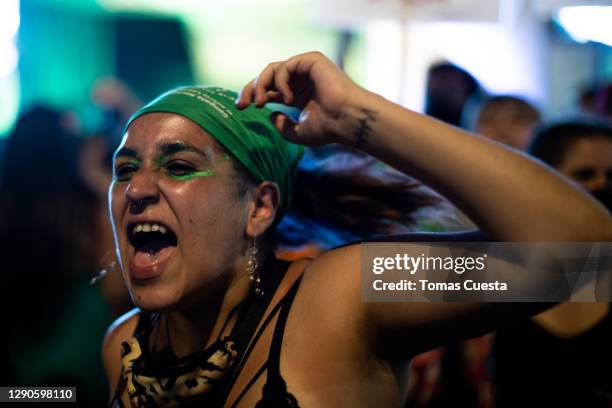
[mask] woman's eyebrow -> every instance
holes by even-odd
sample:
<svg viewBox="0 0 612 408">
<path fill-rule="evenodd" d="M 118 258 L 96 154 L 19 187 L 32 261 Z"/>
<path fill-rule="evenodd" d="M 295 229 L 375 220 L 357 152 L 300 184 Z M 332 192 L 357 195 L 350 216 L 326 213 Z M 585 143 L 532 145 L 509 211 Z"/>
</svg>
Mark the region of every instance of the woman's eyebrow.
<svg viewBox="0 0 612 408">
<path fill-rule="evenodd" d="M 180 142 L 171 142 L 163 144 L 159 147 L 160 153 L 164 156 L 170 156 L 177 153 L 182 152 L 190 152 L 195 153 L 208 159 L 210 157 L 206 153 L 192 145 L 188 143 L 184 142 Z"/>
<path fill-rule="evenodd" d="M 137 151 L 131 148 L 128 148 L 124 147 L 115 152 L 114 156 L 113 157 L 113 161 L 120 157 L 124 157 L 131 158 L 136 160 L 140 160 L 140 157 Z"/>
</svg>

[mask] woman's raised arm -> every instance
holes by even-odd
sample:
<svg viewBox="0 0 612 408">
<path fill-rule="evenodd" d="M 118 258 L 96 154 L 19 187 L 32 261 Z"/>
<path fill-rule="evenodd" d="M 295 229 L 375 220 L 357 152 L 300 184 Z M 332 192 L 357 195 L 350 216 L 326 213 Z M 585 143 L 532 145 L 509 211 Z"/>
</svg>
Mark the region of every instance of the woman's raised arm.
<svg viewBox="0 0 612 408">
<path fill-rule="evenodd" d="M 506 147 L 403 108 L 357 86 L 327 58 L 319 53 L 307 53 L 270 65 L 243 89 L 237 104 L 242 108 L 253 102 L 261 107 L 268 102 L 283 102 L 303 110 L 297 124 L 282 114 L 273 119 L 276 126 L 288 140 L 311 146 L 335 142 L 354 146 L 421 180 L 446 196 L 468 215 L 492 241 L 612 241 L 612 219 L 605 209 L 558 174 L 537 161 Z M 547 305 L 540 303 L 366 303 L 362 301 L 360 284 L 361 250 L 359 246 L 349 246 L 325 253 L 310 265 L 302 283 L 308 310 L 321 318 L 317 326 L 323 331 L 334 332 L 339 325 L 361 337 L 366 347 L 372 347 L 381 355 L 402 355 L 413 354 L 449 341 L 493 330 L 503 321 L 526 317 L 544 309 Z"/>
<path fill-rule="evenodd" d="M 262 107 L 267 102 L 282 102 L 299 107 L 303 111 L 297 124 L 279 113 L 274 122 L 286 138 L 298 143 L 312 146 L 335 142 L 357 147 L 402 171 L 421 180 L 443 194 L 468 215 L 493 241 L 612 241 L 612 222 L 608 213 L 591 198 L 574 187 L 555 172 L 540 163 L 504 146 L 403 108 L 358 86 L 321 53 L 314 52 L 296 56 L 284 61 L 271 64 L 242 90 L 238 106 L 243 107 L 252 102 Z"/>
</svg>

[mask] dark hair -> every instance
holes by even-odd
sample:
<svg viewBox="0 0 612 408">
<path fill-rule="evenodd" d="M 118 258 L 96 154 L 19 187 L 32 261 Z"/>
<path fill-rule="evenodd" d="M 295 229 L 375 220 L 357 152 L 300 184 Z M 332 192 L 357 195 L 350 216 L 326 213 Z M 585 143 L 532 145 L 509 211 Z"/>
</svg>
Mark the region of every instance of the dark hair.
<svg viewBox="0 0 612 408">
<path fill-rule="evenodd" d="M 596 113 L 600 115 L 605 116 L 609 118 L 612 117 L 612 84 L 608 84 L 598 89 L 593 98 L 593 102 Z"/>
<path fill-rule="evenodd" d="M 463 69 L 451 63 L 444 62 L 433 65 L 429 68 L 427 75 L 427 79 L 425 101 L 425 112 L 426 114 L 456 126 L 461 125 L 462 117 L 462 113 L 467 101 L 471 98 L 478 98 L 482 91 L 480 84 L 472 75 Z"/>
<path fill-rule="evenodd" d="M 612 139 L 612 127 L 605 122 L 593 119 L 581 119 L 564 121 L 541 127 L 535 132 L 533 137 L 527 150 L 533 156 L 545 162 L 553 167 L 557 167 L 565 158 L 569 150 L 575 142 L 582 139 L 601 138 L 605 138 Z"/>
<path fill-rule="evenodd" d="M 431 208 L 443 202 L 442 198 L 416 180 L 355 149 L 333 145 L 309 150 L 298 168 L 293 199 L 289 209 L 278 228 L 269 228 L 262 240 L 273 247 L 277 245 L 293 247 L 314 243 L 328 247 L 367 237 L 402 233 L 412 229 L 416 224 L 415 212 L 424 208 Z M 237 175 L 237 193 L 240 198 L 252 187 L 257 185 L 252 175 L 237 161 L 233 159 L 232 163 Z"/>
<path fill-rule="evenodd" d="M 470 93 L 475 92 L 480 88 L 480 84 L 472 74 L 456 65 L 449 62 L 442 62 L 431 65 L 427 73 L 429 81 L 433 75 L 450 75 L 458 77 L 462 79 L 466 85 L 468 90 Z"/>
<path fill-rule="evenodd" d="M 432 208 L 444 200 L 414 179 L 361 152 L 345 147 L 334 147 L 328 156 L 318 157 L 310 149 L 298 170 L 296 186 L 292 204 L 288 213 L 277 229 L 277 240 L 280 246 L 297 247 L 307 244 L 315 244 L 323 248 L 328 248 L 377 235 L 387 235 L 403 233 L 415 229 L 417 222 L 416 212 L 425 208 Z"/>
<path fill-rule="evenodd" d="M 421 183 L 390 168 L 376 167 L 383 165 L 372 158 L 363 158 L 355 163 L 342 168 L 324 168 L 313 171 L 302 170 L 298 172 L 298 187 L 295 194 L 292 209 L 306 216 L 329 223 L 348 230 L 362 236 L 368 236 L 372 234 L 392 234 L 406 226 L 414 224 L 413 213 L 421 207 L 431 205 L 440 200 L 423 191 Z"/>
</svg>

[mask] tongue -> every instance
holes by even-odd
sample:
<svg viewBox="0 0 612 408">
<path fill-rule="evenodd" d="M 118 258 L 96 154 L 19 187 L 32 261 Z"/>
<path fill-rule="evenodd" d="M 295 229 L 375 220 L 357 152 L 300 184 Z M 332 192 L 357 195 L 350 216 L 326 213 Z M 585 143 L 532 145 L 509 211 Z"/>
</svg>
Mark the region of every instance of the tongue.
<svg viewBox="0 0 612 408">
<path fill-rule="evenodd" d="M 142 251 L 138 251 L 135 255 L 134 260 L 134 265 L 140 267 L 144 267 L 148 266 L 153 263 L 156 259 L 159 252 L 154 254 L 147 252 Z"/>
<path fill-rule="evenodd" d="M 132 276 L 138 279 L 147 279 L 159 276 L 163 271 L 168 260 L 172 255 L 176 249 L 176 247 L 170 246 L 164 248 L 157 252 L 152 254 L 148 252 L 139 251 L 135 253 L 130 266 L 130 271 Z"/>
</svg>

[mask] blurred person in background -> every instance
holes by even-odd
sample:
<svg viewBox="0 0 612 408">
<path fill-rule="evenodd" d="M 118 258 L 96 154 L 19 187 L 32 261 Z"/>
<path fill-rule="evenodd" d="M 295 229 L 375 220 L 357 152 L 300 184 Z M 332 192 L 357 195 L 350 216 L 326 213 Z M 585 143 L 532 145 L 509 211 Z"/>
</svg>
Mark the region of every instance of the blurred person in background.
<svg viewBox="0 0 612 408">
<path fill-rule="evenodd" d="M 466 122 L 469 123 L 469 118 L 465 118 L 463 113 L 467 106 L 474 104 L 478 104 L 479 100 L 484 97 L 484 91 L 481 85 L 472 74 L 454 64 L 446 62 L 442 62 L 433 65 L 428 69 L 426 81 L 425 110 L 425 114 L 455 126 L 462 127 L 466 127 Z"/>
<path fill-rule="evenodd" d="M 525 150 L 529 138 L 541 118 L 539 110 L 525 100 L 516 96 L 506 95 L 494 96 L 486 100 L 480 108 L 476 119 L 475 132 L 512 147 L 521 150 Z"/>
<path fill-rule="evenodd" d="M 80 144 L 74 124 L 69 115 L 52 108 L 40 106 L 31 109 L 20 116 L 0 158 L 0 248 L 3 265 L 0 277 L 0 308 L 5 326 L 1 339 L 2 345 L 2 384 L 21 386 L 76 386 L 78 402 L 90 406 L 102 406 L 104 375 L 99 359 L 100 338 L 112 317 L 101 291 L 87 285 L 91 276 L 98 268 L 98 246 L 96 226 L 92 221 L 95 217 L 96 197 L 84 185 L 78 175 L 78 159 Z"/>
<path fill-rule="evenodd" d="M 566 176 L 595 197 L 610 211 L 612 207 L 610 196 L 612 189 L 612 126 L 605 122 L 587 119 L 578 119 L 561 122 L 541 128 L 535 134 L 528 148 L 528 153 L 548 164 Z"/>
<path fill-rule="evenodd" d="M 612 366 L 612 316 L 609 302 L 574 302 L 561 304 L 528 320 L 496 332 L 493 351 L 493 364 L 497 406 L 504 408 L 522 406 L 589 407 L 612 407 L 612 376 L 609 371 Z M 551 166 L 598 199 L 608 210 L 612 210 L 612 128 L 605 123 L 582 120 L 569 120 L 540 128 L 535 134 L 528 148 L 529 153 Z M 564 205 L 560 199 L 558 205 Z"/>
</svg>

